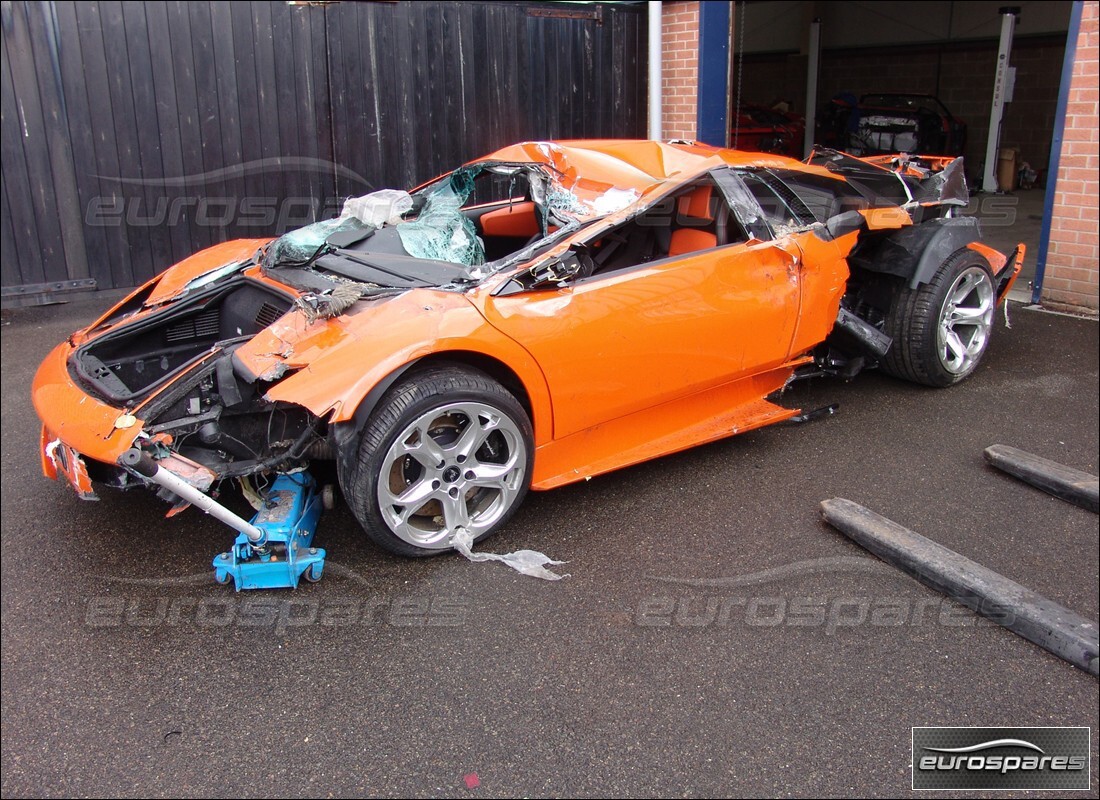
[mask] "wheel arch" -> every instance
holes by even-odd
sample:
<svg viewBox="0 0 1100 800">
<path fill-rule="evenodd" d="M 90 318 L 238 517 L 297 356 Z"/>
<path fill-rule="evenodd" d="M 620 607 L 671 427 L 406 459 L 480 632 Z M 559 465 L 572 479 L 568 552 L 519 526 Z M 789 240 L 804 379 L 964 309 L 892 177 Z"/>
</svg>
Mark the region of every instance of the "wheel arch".
<svg viewBox="0 0 1100 800">
<path fill-rule="evenodd" d="M 450 350 L 435 352 L 424 356 L 410 363 L 401 372 L 402 376 L 439 365 L 457 365 L 470 367 L 485 373 L 506 388 L 523 407 L 534 427 L 535 416 L 530 393 L 517 372 L 510 366 L 499 358 L 480 352 L 469 350 Z"/>
<path fill-rule="evenodd" d="M 915 287 L 898 283 L 896 300 L 884 320 L 884 331 L 894 342 L 879 364 L 888 374 L 922 385 L 942 388 L 956 384 L 973 373 L 987 348 L 997 301 L 993 273 L 984 254 L 963 246 L 947 257 L 928 283 Z M 972 284 L 948 306 L 948 301 L 966 273 L 973 270 L 981 272 L 989 290 L 988 307 L 981 300 L 977 306 L 968 303 L 970 309 L 982 308 L 982 313 L 953 318 L 945 317 L 976 292 L 980 293 L 979 284 Z M 959 361 L 957 368 L 946 362 L 945 331 L 957 332 L 956 325 L 964 327 L 966 340 L 955 338 L 959 348 L 951 347 Z"/>
<path fill-rule="evenodd" d="M 870 235 L 863 233 L 864 238 L 849 259 L 854 267 L 868 272 L 892 275 L 904 279 L 911 290 L 930 282 L 941 264 L 962 248 L 966 248 L 980 239 L 979 220 L 974 217 L 951 217 L 930 220 L 922 224 Z"/>
<path fill-rule="evenodd" d="M 518 401 L 528 415 L 535 433 L 535 446 L 552 438 L 549 395 L 544 386 L 536 384 L 530 377 L 525 381 L 516 369 L 498 357 L 474 350 L 453 349 L 432 352 L 413 359 L 397 367 L 376 383 L 359 401 L 350 419 L 334 424 L 332 432 L 338 460 L 343 460 L 355 451 L 353 443 L 357 441 L 370 416 L 388 391 L 403 378 L 436 366 L 455 365 L 470 367 L 479 370 L 498 382 Z"/>
</svg>

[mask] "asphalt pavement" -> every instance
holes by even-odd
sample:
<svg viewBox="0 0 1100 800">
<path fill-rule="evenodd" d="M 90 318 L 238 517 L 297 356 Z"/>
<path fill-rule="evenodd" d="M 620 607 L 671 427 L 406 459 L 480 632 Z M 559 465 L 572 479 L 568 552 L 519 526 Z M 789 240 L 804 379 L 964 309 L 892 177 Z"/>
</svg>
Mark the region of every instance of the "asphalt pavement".
<svg viewBox="0 0 1100 800">
<path fill-rule="evenodd" d="M 104 493 L 99 503 L 87 503 L 39 474 L 39 429 L 28 395 L 35 368 L 48 349 L 99 310 L 87 302 L 4 313 L 2 332 L 2 791 L 4 796 L 544 796 L 909 796 L 911 726 L 1091 726 L 1091 791 L 1063 796 L 1097 796 L 1098 680 L 881 564 L 819 519 L 818 503 L 833 496 L 852 499 L 1094 620 L 1098 613 L 1098 517 L 986 467 L 981 451 L 994 442 L 1011 445 L 1091 473 L 1098 472 L 1098 323 L 1013 307 L 1010 330 L 1000 320 L 986 358 L 970 381 L 948 390 L 926 390 L 870 372 L 851 382 L 815 380 L 790 388 L 784 402 L 810 409 L 838 401 L 837 415 L 806 424 L 774 426 L 530 498 L 505 530 L 478 548 L 501 553 L 528 547 L 567 562 L 568 579 L 548 583 L 454 555 L 416 561 L 389 556 L 366 541 L 343 504 L 322 518 L 316 541 L 331 554 L 324 579 L 293 591 L 237 594 L 211 580 L 210 559 L 230 544 L 229 530 L 193 509 L 171 519 L 151 493 Z"/>
</svg>

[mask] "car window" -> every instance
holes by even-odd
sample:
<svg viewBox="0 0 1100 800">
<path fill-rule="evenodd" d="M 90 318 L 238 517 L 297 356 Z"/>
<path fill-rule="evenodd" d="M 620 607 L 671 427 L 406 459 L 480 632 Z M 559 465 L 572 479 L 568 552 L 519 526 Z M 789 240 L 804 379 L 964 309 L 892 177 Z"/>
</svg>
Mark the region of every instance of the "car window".
<svg viewBox="0 0 1100 800">
<path fill-rule="evenodd" d="M 608 232 L 600 234 L 588 243 L 588 254 L 592 260 L 591 275 L 602 275 L 677 256 L 687 256 L 692 253 L 748 241 L 749 236 L 737 218 L 732 214 L 721 190 L 709 175 L 691 185 L 650 205 L 647 210 Z"/>
<path fill-rule="evenodd" d="M 739 173 L 747 187 L 757 201 L 764 213 L 765 217 L 777 235 L 782 235 L 793 229 L 804 227 L 818 221 L 813 213 L 794 191 L 766 169 Z"/>
<path fill-rule="evenodd" d="M 734 216 L 748 233 L 749 238 L 765 241 L 773 238 L 773 231 L 757 200 L 745 183 L 742 176 L 730 168 L 720 168 L 710 172 L 712 178 L 720 188 Z"/>
<path fill-rule="evenodd" d="M 848 211 L 865 209 L 870 206 L 869 201 L 845 181 L 814 174 L 789 170 L 773 170 L 772 174 L 783 182 L 803 203 L 812 214 L 817 222 L 824 223 L 833 217 Z"/>
<path fill-rule="evenodd" d="M 473 188 L 463 208 L 469 208 L 488 204 L 506 202 L 520 202 L 530 199 L 528 178 L 525 172 L 517 172 L 513 174 L 500 174 L 485 170 L 477 175 L 473 181 Z"/>
</svg>

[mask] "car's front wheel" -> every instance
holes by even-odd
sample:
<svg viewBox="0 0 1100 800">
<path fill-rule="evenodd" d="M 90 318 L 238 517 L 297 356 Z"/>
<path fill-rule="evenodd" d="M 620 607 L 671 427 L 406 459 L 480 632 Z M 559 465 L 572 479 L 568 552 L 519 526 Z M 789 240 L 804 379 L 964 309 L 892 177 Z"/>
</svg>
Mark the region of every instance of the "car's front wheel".
<svg viewBox="0 0 1100 800">
<path fill-rule="evenodd" d="M 362 433 L 357 456 L 348 472 L 340 471 L 341 486 L 356 517 L 372 540 L 388 550 L 406 556 L 432 555 L 451 549 L 451 537 L 460 527 L 468 530 L 476 541 L 489 536 L 510 518 L 528 490 L 533 460 L 532 425 L 523 407 L 508 390 L 482 372 L 462 367 L 440 367 L 418 372 L 396 384 L 379 403 Z"/>
<path fill-rule="evenodd" d="M 991 268 L 983 256 L 968 249 L 958 251 L 942 263 L 930 281 L 913 289 L 903 285 L 898 288 L 893 299 L 892 307 L 885 320 L 885 332 L 893 338 L 893 342 L 881 365 L 884 370 L 897 377 L 930 386 L 945 387 L 962 381 L 976 369 L 988 346 L 996 307 L 996 297 Z"/>
</svg>

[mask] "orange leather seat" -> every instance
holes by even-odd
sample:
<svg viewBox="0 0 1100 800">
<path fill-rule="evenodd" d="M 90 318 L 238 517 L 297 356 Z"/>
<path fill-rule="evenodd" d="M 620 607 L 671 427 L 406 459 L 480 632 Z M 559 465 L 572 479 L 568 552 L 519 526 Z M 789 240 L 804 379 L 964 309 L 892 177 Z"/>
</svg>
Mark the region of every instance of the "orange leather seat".
<svg viewBox="0 0 1100 800">
<path fill-rule="evenodd" d="M 689 227 L 679 227 L 671 235 L 668 253 L 670 257 L 712 248 L 717 246 L 717 238 L 715 234 L 703 229 L 704 226 L 690 227 L 690 221 L 712 221 L 714 217 L 711 206 L 712 194 L 712 187 L 704 184 L 678 200 L 678 225 L 688 223 Z"/>
<path fill-rule="evenodd" d="M 669 248 L 669 256 L 683 255 L 683 254 L 717 247 L 717 238 L 715 234 L 703 230 L 691 228 L 680 228 L 672 233 Z"/>
<path fill-rule="evenodd" d="M 679 198 L 678 205 L 678 211 L 681 218 L 687 217 L 696 219 L 713 220 L 714 216 L 711 208 L 712 186 L 704 185 L 696 188 L 689 193 Z"/>
<path fill-rule="evenodd" d="M 482 214 L 480 220 L 483 236 L 497 236 L 517 238 L 527 238 L 540 233 L 539 225 L 534 202 L 527 201 L 512 204 L 502 208 Z"/>
</svg>

